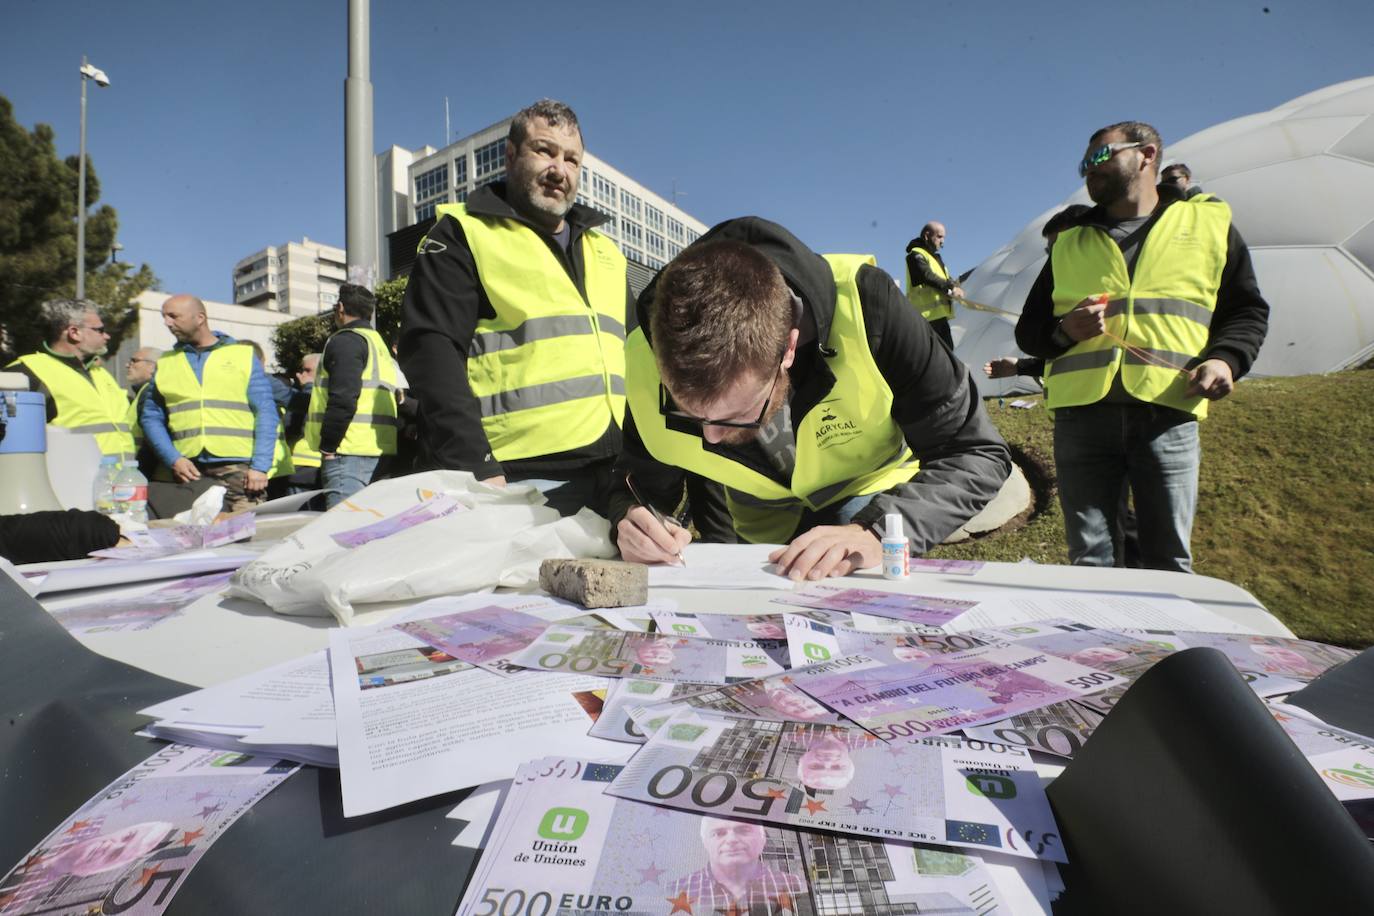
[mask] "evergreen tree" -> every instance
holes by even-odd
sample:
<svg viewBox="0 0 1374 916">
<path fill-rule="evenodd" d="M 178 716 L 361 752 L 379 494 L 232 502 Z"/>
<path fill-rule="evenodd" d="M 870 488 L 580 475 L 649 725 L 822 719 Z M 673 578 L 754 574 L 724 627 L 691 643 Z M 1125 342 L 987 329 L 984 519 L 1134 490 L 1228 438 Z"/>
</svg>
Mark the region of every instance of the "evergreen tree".
<svg viewBox="0 0 1374 916">
<path fill-rule="evenodd" d="M 0 95 L 0 351 L 7 357 L 37 350 L 43 342 L 38 323 L 38 309 L 44 300 L 74 296 L 75 286 L 79 156 L 60 159 L 56 152 L 52 127 L 39 123 L 31 132 L 15 121 L 11 102 Z M 109 261 L 119 224 L 115 208 L 105 204 L 87 216 L 85 237 L 86 297 L 94 301 L 111 336 L 110 350 L 112 354 L 138 315 L 133 299 L 158 283 L 150 267 Z M 86 193 L 88 208 L 99 202 L 100 184 L 88 155 Z"/>
</svg>

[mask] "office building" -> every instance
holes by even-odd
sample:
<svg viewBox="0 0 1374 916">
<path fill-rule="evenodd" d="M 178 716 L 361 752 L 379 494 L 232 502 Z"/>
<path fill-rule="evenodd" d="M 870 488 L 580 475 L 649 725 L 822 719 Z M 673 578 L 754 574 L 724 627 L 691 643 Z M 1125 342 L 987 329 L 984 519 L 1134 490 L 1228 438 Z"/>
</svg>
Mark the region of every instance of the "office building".
<svg viewBox="0 0 1374 916">
<path fill-rule="evenodd" d="M 511 118 L 506 119 L 436 151 L 428 146 L 411 152 L 395 146 L 377 157 L 379 199 L 378 216 L 381 245 L 380 276 L 392 278 L 409 273 L 417 243 L 432 222 L 437 205 L 464 201 L 475 188 L 506 177 L 505 153 Z M 583 160 L 577 201 L 611 217 L 599 229 L 616 242 L 631 263 L 631 285 L 638 291 L 659 268 L 707 230 L 707 226 L 588 151 Z M 403 186 L 399 180 L 401 167 L 408 173 Z"/>
<path fill-rule="evenodd" d="M 279 246 L 270 246 L 238 261 L 233 270 L 233 302 L 238 305 L 262 308 L 295 316 L 313 315 L 331 309 L 337 299 L 338 288 L 346 279 L 346 257 L 343 249 L 304 238 L 299 242 L 288 242 Z"/>
</svg>

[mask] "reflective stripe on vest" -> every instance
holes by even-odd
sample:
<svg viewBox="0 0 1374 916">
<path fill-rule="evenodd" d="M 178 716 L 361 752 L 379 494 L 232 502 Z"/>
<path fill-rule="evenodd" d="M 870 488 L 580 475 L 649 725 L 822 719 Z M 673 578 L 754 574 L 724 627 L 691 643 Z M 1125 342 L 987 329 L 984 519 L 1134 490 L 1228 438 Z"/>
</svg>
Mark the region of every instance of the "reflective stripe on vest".
<svg viewBox="0 0 1374 916">
<path fill-rule="evenodd" d="M 594 229 L 583 232 L 578 241 L 584 268 L 585 298 L 546 241 L 524 224 L 514 220 L 470 215 L 462 203 L 438 206 L 436 216 L 449 215 L 459 222 L 473 255 L 481 284 L 496 314 L 478 321 L 469 351 L 467 369 L 470 386 L 480 406 L 483 426 L 495 460 L 504 461 L 567 451 L 593 443 L 603 435 L 610 424 L 621 425 L 625 408 L 626 260 L 614 243 Z"/>
<path fill-rule="evenodd" d="M 626 348 L 629 378 L 628 397 L 635 424 L 647 449 L 658 461 L 693 472 L 724 485 L 734 528 L 743 539 L 757 543 L 782 543 L 792 536 L 805 510 L 822 508 L 856 496 L 879 493 L 912 479 L 919 467 L 891 413 L 893 396 L 869 349 L 855 276 L 861 266 L 875 263 L 871 257 L 852 255 L 826 255 L 836 282 L 835 313 L 827 345 L 837 353 L 826 360 L 836 384 L 824 398 L 796 423 L 796 463 L 790 483 L 782 484 L 732 459 L 728 446 L 708 446 L 696 426 L 668 425 L 660 409 L 658 366 L 641 328 L 630 334 Z"/>
<path fill-rule="evenodd" d="M 253 453 L 255 417 L 247 400 L 254 356 L 249 344 L 222 344 L 209 352 L 202 367 L 202 380 L 198 380 L 188 358 L 182 350 L 161 356 L 152 382 L 166 406 L 168 429 L 175 447 L 182 456 L 195 459 L 204 451 L 221 458 L 250 460 Z"/>
<path fill-rule="evenodd" d="M 360 327 L 339 329 L 327 342 L 324 349 L 326 353 L 331 342 L 341 334 L 352 333 L 362 337 L 367 345 L 367 360 L 362 373 L 361 386 L 353 415 L 342 439 L 336 449 L 337 454 L 365 456 L 394 455 L 397 447 L 397 405 L 395 396 L 398 380 L 395 364 L 384 341 L 375 329 Z M 309 450 L 318 456 L 321 430 L 328 404 L 330 376 L 323 357 L 320 361 L 316 382 L 312 390 L 303 436 Z"/>
<path fill-rule="evenodd" d="M 909 266 L 906 270 L 907 298 L 921 313 L 927 321 L 952 318 L 953 314 L 953 303 L 943 290 L 924 284 L 913 284 Z M 936 256 L 920 247 L 913 247 L 910 251 L 925 259 L 936 275 L 948 281 L 949 276 L 945 267 Z"/>
<path fill-rule="evenodd" d="M 129 401 L 127 396 L 107 370 L 99 366 L 89 367 L 89 379 L 62 360 L 47 353 L 37 352 L 20 357 L 15 362 L 22 364 L 38 378 L 46 388 L 56 407 L 56 414 L 51 424 L 79 433 L 93 434 L 102 454 L 128 460 L 134 456 L 134 445 L 128 420 Z"/>
<path fill-rule="evenodd" d="M 1088 296 L 1107 294 L 1106 329 L 1127 342 L 1139 352 L 1127 352 L 1105 334 L 1076 344 L 1061 357 L 1046 362 L 1046 403 L 1050 409 L 1095 403 L 1107 394 L 1118 371 L 1125 390 L 1142 401 L 1168 406 L 1202 418 L 1206 416 L 1207 400 L 1186 394 L 1187 375 L 1161 363 L 1192 367 L 1206 345 L 1227 250 L 1231 214 L 1229 206 L 1217 199 L 1196 197 L 1171 204 L 1159 217 L 1142 243 L 1132 277 L 1118 245 L 1102 228 L 1078 226 L 1061 233 L 1052 249 L 1054 315 L 1062 317 Z"/>
<path fill-rule="evenodd" d="M 303 436 L 292 445 L 291 454 L 293 464 L 297 470 L 308 468 L 320 468 L 323 458 L 317 450 L 311 449 L 305 438 Z"/>
</svg>

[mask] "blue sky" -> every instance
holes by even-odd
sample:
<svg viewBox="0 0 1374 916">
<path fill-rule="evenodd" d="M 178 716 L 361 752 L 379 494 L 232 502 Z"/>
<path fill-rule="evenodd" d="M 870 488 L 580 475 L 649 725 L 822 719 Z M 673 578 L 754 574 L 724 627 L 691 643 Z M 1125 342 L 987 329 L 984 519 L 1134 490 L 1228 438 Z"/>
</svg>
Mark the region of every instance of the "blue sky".
<svg viewBox="0 0 1374 916">
<path fill-rule="evenodd" d="M 1151 3 L 834 2 L 550 3 L 372 2 L 375 147 L 444 145 L 443 98 L 449 96 L 455 138 L 480 129 L 541 96 L 560 97 L 577 109 L 590 151 L 666 197 L 676 181 L 682 207 L 708 224 L 745 213 L 775 218 L 818 251 L 868 252 L 900 277 L 902 248 L 928 218 L 948 224 L 946 259 L 957 272 L 972 267 L 1078 186 L 1074 165 L 1094 127 L 1129 118 L 1153 122 L 1168 143 L 1218 122 L 1269 108 L 1325 85 L 1374 73 L 1374 4 L 1364 0 L 1225 0 Z M 91 91 L 88 145 L 108 202 L 119 210 L 124 259 L 149 262 L 168 289 L 228 301 L 234 261 L 266 245 L 308 237 L 343 245 L 343 81 L 346 75 L 347 0 L 71 2 L 5 0 L 0 43 L 0 86 L 21 124 L 50 123 L 63 156 L 78 151 L 80 55 L 110 74 L 112 88 Z"/>
</svg>

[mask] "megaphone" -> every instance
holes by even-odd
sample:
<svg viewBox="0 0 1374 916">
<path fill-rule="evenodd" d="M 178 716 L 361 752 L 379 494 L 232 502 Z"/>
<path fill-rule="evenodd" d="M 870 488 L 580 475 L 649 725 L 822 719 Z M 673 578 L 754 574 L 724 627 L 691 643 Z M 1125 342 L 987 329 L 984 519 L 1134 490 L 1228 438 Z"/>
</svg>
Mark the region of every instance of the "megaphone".
<svg viewBox="0 0 1374 916">
<path fill-rule="evenodd" d="M 0 373 L 0 514 L 20 514 L 43 510 L 62 510 L 48 476 L 45 455 L 47 449 L 45 396 L 40 392 L 28 392 L 28 378 L 20 373 Z"/>
</svg>

